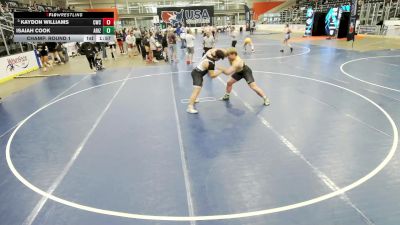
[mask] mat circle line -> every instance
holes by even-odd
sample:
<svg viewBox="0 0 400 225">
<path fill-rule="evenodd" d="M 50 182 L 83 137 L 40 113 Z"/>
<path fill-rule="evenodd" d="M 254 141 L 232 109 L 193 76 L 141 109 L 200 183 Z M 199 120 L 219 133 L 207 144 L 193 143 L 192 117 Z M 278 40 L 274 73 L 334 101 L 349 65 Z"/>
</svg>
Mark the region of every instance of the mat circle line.
<svg viewBox="0 0 400 225">
<path fill-rule="evenodd" d="M 147 220 L 168 221 L 199 221 L 222 220 L 244 218 L 264 215 L 286 211 L 311 205 L 335 197 L 355 188 L 359 186 L 373 177 L 377 174 L 388 164 L 395 154 L 398 144 L 398 130 L 396 125 L 391 116 L 379 105 L 367 97 L 359 93 L 349 89 L 329 82 L 307 77 L 290 74 L 261 71 L 253 71 L 256 73 L 276 75 L 308 80 L 339 88 L 360 97 L 379 109 L 388 120 L 391 125 L 393 132 L 393 141 L 389 152 L 381 163 L 374 169 L 366 175 L 352 183 L 344 187 L 330 193 L 326 194 L 304 201 L 288 205 L 256 211 L 228 214 L 200 216 L 164 216 L 137 214 L 102 209 L 84 205 L 64 199 L 48 193 L 35 186 L 22 176 L 15 167 L 11 158 L 11 146 L 14 138 L 20 128 L 31 118 L 44 109 L 54 104 L 72 96 L 97 88 L 116 83 L 123 82 L 125 79 L 118 80 L 95 86 L 78 91 L 65 96 L 45 105 L 34 112 L 20 122 L 7 141 L 6 150 L 6 159 L 8 167 L 17 179 L 31 190 L 45 197 L 54 201 L 77 209 L 100 214 L 127 218 Z M 129 80 L 147 77 L 170 75 L 180 73 L 186 73 L 192 71 L 182 71 L 178 72 L 174 72 L 146 75 L 128 78 Z"/>
<path fill-rule="evenodd" d="M 378 84 L 361 79 L 350 74 L 344 70 L 344 66 L 351 63 L 363 60 L 379 58 L 391 58 L 400 57 L 400 55 L 392 55 L 390 56 L 380 56 L 370 57 L 360 58 L 348 61 L 342 64 L 340 67 L 341 72 L 345 75 L 355 80 L 371 85 L 389 90 L 397 92 L 400 92 L 400 89 L 397 89 Z"/>
</svg>

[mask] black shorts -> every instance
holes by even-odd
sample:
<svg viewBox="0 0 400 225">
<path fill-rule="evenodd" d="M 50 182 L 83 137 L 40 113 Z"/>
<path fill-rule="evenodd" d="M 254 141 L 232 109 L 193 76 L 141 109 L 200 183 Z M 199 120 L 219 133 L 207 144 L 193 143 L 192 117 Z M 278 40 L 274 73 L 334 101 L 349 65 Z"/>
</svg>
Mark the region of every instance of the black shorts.
<svg viewBox="0 0 400 225">
<path fill-rule="evenodd" d="M 237 42 L 237 40 L 233 40 L 231 46 L 234 47 L 236 46 Z"/>
<path fill-rule="evenodd" d="M 194 69 L 191 74 L 193 81 L 193 86 L 197 86 L 202 87 L 203 83 L 203 77 L 207 74 L 206 72 L 195 69 Z"/>
<path fill-rule="evenodd" d="M 208 48 L 204 47 L 203 50 L 204 50 L 203 55 L 204 56 L 208 51 L 212 49 L 213 48 Z"/>
<path fill-rule="evenodd" d="M 243 68 L 243 70 L 239 72 L 233 74 L 232 77 L 234 79 L 237 81 L 241 80 L 243 77 L 249 85 L 250 84 L 254 82 L 255 82 L 252 72 L 252 71 L 246 64 Z"/>
<path fill-rule="evenodd" d="M 41 57 L 48 56 L 48 52 L 45 50 L 41 50 L 39 53 Z"/>
</svg>

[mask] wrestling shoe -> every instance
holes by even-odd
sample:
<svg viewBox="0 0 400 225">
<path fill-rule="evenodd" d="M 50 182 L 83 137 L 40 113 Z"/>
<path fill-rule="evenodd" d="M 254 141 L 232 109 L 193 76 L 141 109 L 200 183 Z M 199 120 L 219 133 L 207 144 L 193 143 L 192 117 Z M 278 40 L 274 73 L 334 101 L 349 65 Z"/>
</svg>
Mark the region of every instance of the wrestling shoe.
<svg viewBox="0 0 400 225">
<path fill-rule="evenodd" d="M 223 101 L 228 101 L 230 99 L 230 95 L 229 94 L 225 94 L 222 98 L 219 99 Z"/>
<path fill-rule="evenodd" d="M 196 114 L 199 112 L 195 109 L 193 108 L 195 107 L 191 107 L 189 106 L 186 111 L 191 114 Z"/>
<path fill-rule="evenodd" d="M 264 100 L 264 104 L 265 106 L 269 106 L 270 105 L 270 101 L 269 98 L 265 97 Z"/>
</svg>

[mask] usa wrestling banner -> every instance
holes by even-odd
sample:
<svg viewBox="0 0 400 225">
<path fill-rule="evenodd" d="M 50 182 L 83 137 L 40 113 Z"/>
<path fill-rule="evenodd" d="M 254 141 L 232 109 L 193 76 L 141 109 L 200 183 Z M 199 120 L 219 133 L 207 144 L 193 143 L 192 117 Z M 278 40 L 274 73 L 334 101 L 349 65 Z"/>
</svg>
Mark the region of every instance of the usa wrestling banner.
<svg viewBox="0 0 400 225">
<path fill-rule="evenodd" d="M 157 8 L 157 14 L 161 21 L 159 22 L 172 25 L 173 27 L 177 27 L 179 25 L 183 25 L 189 27 L 208 25 L 213 25 L 214 10 L 214 6 L 192 6 L 188 7 L 169 7 Z"/>
</svg>

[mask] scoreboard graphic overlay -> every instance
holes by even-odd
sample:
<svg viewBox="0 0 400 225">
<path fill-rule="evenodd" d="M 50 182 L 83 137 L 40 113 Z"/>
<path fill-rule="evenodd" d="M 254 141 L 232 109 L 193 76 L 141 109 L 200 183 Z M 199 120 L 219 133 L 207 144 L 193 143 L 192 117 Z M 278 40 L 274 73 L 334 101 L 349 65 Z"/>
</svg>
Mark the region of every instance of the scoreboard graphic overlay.
<svg viewBox="0 0 400 225">
<path fill-rule="evenodd" d="M 14 41 L 19 42 L 106 42 L 113 41 L 114 35 L 114 12 L 64 12 L 60 13 L 44 12 L 14 12 Z"/>
</svg>

